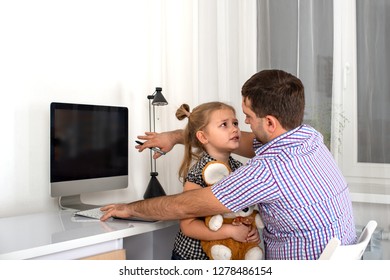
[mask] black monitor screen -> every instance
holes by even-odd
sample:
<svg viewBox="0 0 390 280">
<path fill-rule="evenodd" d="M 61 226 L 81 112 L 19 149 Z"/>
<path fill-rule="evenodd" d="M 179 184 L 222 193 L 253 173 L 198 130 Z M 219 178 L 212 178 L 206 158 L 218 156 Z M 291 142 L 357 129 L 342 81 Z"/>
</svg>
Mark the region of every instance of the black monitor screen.
<svg viewBox="0 0 390 280">
<path fill-rule="evenodd" d="M 51 137 L 51 166 L 50 170 L 51 182 L 56 182 L 106 177 L 128 175 L 128 109 L 124 107 L 119 107 L 95 105 L 89 105 L 62 103 L 51 103 L 51 129 L 50 133 Z"/>
</svg>

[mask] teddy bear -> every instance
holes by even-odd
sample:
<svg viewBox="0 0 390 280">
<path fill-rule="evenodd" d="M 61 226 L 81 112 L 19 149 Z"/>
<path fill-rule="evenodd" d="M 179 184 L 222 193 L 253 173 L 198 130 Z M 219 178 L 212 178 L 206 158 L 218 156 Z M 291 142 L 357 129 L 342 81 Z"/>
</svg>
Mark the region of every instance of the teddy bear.
<svg viewBox="0 0 390 280">
<path fill-rule="evenodd" d="M 252 260 L 263 259 L 263 251 L 258 243 L 239 242 L 231 238 L 230 239 L 207 241 L 201 240 L 201 244 L 204 251 L 209 258 L 215 260 Z M 229 224 L 238 225 L 243 224 L 249 227 L 264 228 L 264 225 L 258 212 L 254 205 L 237 212 L 234 212 L 205 217 L 206 226 L 213 231 L 219 230 L 223 224 Z M 230 167 L 220 161 L 210 161 L 204 168 L 202 174 L 204 180 L 208 186 L 211 186 L 226 176 L 231 172 Z"/>
</svg>

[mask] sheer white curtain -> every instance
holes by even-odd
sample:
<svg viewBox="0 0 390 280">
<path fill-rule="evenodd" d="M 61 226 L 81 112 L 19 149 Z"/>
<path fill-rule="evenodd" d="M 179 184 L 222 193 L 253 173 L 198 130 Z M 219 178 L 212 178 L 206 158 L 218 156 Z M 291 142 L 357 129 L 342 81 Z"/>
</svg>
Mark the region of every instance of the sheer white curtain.
<svg viewBox="0 0 390 280">
<path fill-rule="evenodd" d="M 284 70 L 298 76 L 305 85 L 306 101 L 305 122 L 313 126 L 323 134 L 326 144 L 330 147 L 332 87 L 333 45 L 333 5 L 332 1 L 323 0 L 319 1 L 307 0 L 258 0 L 258 69 L 275 68 Z"/>
<path fill-rule="evenodd" d="M 256 1 L 224 0 L 193 0 L 189 1 L 173 0 L 159 1 L 160 7 L 150 7 L 159 19 L 154 27 L 161 30 L 160 41 L 151 47 L 157 52 L 157 71 L 161 76 L 161 84 L 164 95 L 169 102 L 168 106 L 157 108 L 157 131 L 165 131 L 179 128 L 185 126 L 185 121 L 178 121 L 175 117 L 175 111 L 183 103 L 188 103 L 192 109 L 199 104 L 205 102 L 218 100 L 232 104 L 236 108 L 240 123 L 241 129 L 250 129 L 244 125 L 244 117 L 241 111 L 241 86 L 248 78 L 256 72 Z M 177 147 L 168 155 L 157 161 L 159 178 L 167 193 L 176 193 L 182 191 L 182 187 L 178 179 L 177 173 L 182 157 L 182 147 Z"/>
<path fill-rule="evenodd" d="M 255 0 L 248 1 L 206 0 L 184 1 L 170 0 L 164 1 L 166 15 L 164 19 L 166 26 L 166 46 L 164 56 L 164 65 L 165 81 L 173 90 L 167 94 L 172 94 L 172 109 L 174 110 L 184 101 L 188 102 L 192 107 L 200 103 L 215 100 L 225 101 L 233 104 L 239 109 L 241 102 L 240 90 L 242 85 L 256 70 L 256 21 Z"/>
<path fill-rule="evenodd" d="M 192 108 L 203 102 L 218 100 L 232 104 L 236 108 L 242 129 L 245 129 L 244 117 L 241 111 L 241 86 L 256 70 L 256 0 L 245 1 L 235 0 L 147 0 L 143 1 L 124 1 L 132 10 L 131 14 L 134 18 L 129 34 L 123 34 L 134 40 L 129 51 L 131 58 L 128 62 L 128 72 L 122 74 L 120 84 L 122 94 L 130 109 L 130 140 L 148 130 L 148 106 L 147 95 L 153 93 L 156 86 L 162 87 L 162 92 L 168 102 L 168 106 L 156 107 L 156 131 L 160 132 L 184 127 L 186 121 L 178 121 L 175 116 L 176 109 L 183 103 L 187 103 Z M 182 156 L 182 147 L 178 146 L 171 152 L 157 160 L 156 164 L 159 180 L 167 194 L 182 192 L 182 185 L 178 179 L 178 171 Z M 131 176 L 129 184 L 136 187 L 131 190 L 117 193 L 117 198 L 108 197 L 104 200 L 131 200 L 141 198 L 149 180 L 149 160 L 145 152 L 131 158 L 130 168 L 145 169 L 144 173 Z M 132 141 L 129 148 L 132 149 Z"/>
</svg>

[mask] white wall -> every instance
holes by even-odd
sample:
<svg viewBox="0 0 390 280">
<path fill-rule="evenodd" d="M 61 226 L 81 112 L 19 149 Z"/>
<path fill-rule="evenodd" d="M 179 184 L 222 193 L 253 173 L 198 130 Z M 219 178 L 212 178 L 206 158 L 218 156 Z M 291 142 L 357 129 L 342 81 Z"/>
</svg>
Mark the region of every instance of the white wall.
<svg viewBox="0 0 390 280">
<path fill-rule="evenodd" d="M 57 209 L 57 201 L 49 196 L 49 105 L 51 101 L 117 105 L 128 106 L 130 111 L 130 140 L 148 130 L 147 108 L 148 104 L 146 96 L 154 91 L 154 86 L 161 86 L 160 61 L 158 56 L 145 56 L 144 48 L 152 48 L 158 33 L 148 32 L 151 13 L 147 4 L 134 6 L 131 1 L 1 1 L 0 12 L 0 91 L 3 107 L 0 111 L 0 125 L 1 129 L 0 148 L 0 217 L 37 211 Z M 128 189 L 107 195 L 107 201 L 140 199 L 149 178 L 149 169 L 148 153 L 139 153 L 132 149 L 134 141 L 130 141 L 130 149 L 132 176 Z M 152 71 L 155 65 L 158 71 Z"/>
</svg>

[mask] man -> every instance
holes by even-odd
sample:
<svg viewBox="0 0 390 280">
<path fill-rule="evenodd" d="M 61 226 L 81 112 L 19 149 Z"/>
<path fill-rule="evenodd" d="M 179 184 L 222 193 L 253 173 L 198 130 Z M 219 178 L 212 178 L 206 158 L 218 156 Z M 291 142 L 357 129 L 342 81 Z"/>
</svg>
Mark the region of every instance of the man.
<svg viewBox="0 0 390 280">
<path fill-rule="evenodd" d="M 247 164 L 213 186 L 180 194 L 125 204 L 109 205 L 102 208 L 106 213 L 101 220 L 105 220 L 112 216 L 124 217 L 133 216 L 163 220 L 197 217 L 240 210 L 247 206 L 257 204 L 265 226 L 263 233 L 265 247 L 266 259 L 317 259 L 327 243 L 332 237 L 338 237 L 343 245 L 355 243 L 356 237 L 350 197 L 347 184 L 330 153 L 323 142 L 321 134 L 309 126 L 302 125 L 304 110 L 304 88 L 300 80 L 292 75 L 280 70 L 264 70 L 252 76 L 242 87 L 242 109 L 246 117 L 245 122 L 250 125 L 252 133 L 243 133 L 238 154 L 253 157 Z M 140 139 L 149 140 L 139 150 L 158 145 L 163 151 L 169 151 L 174 144 L 182 142 L 180 130 L 161 134 L 148 134 Z"/>
</svg>

